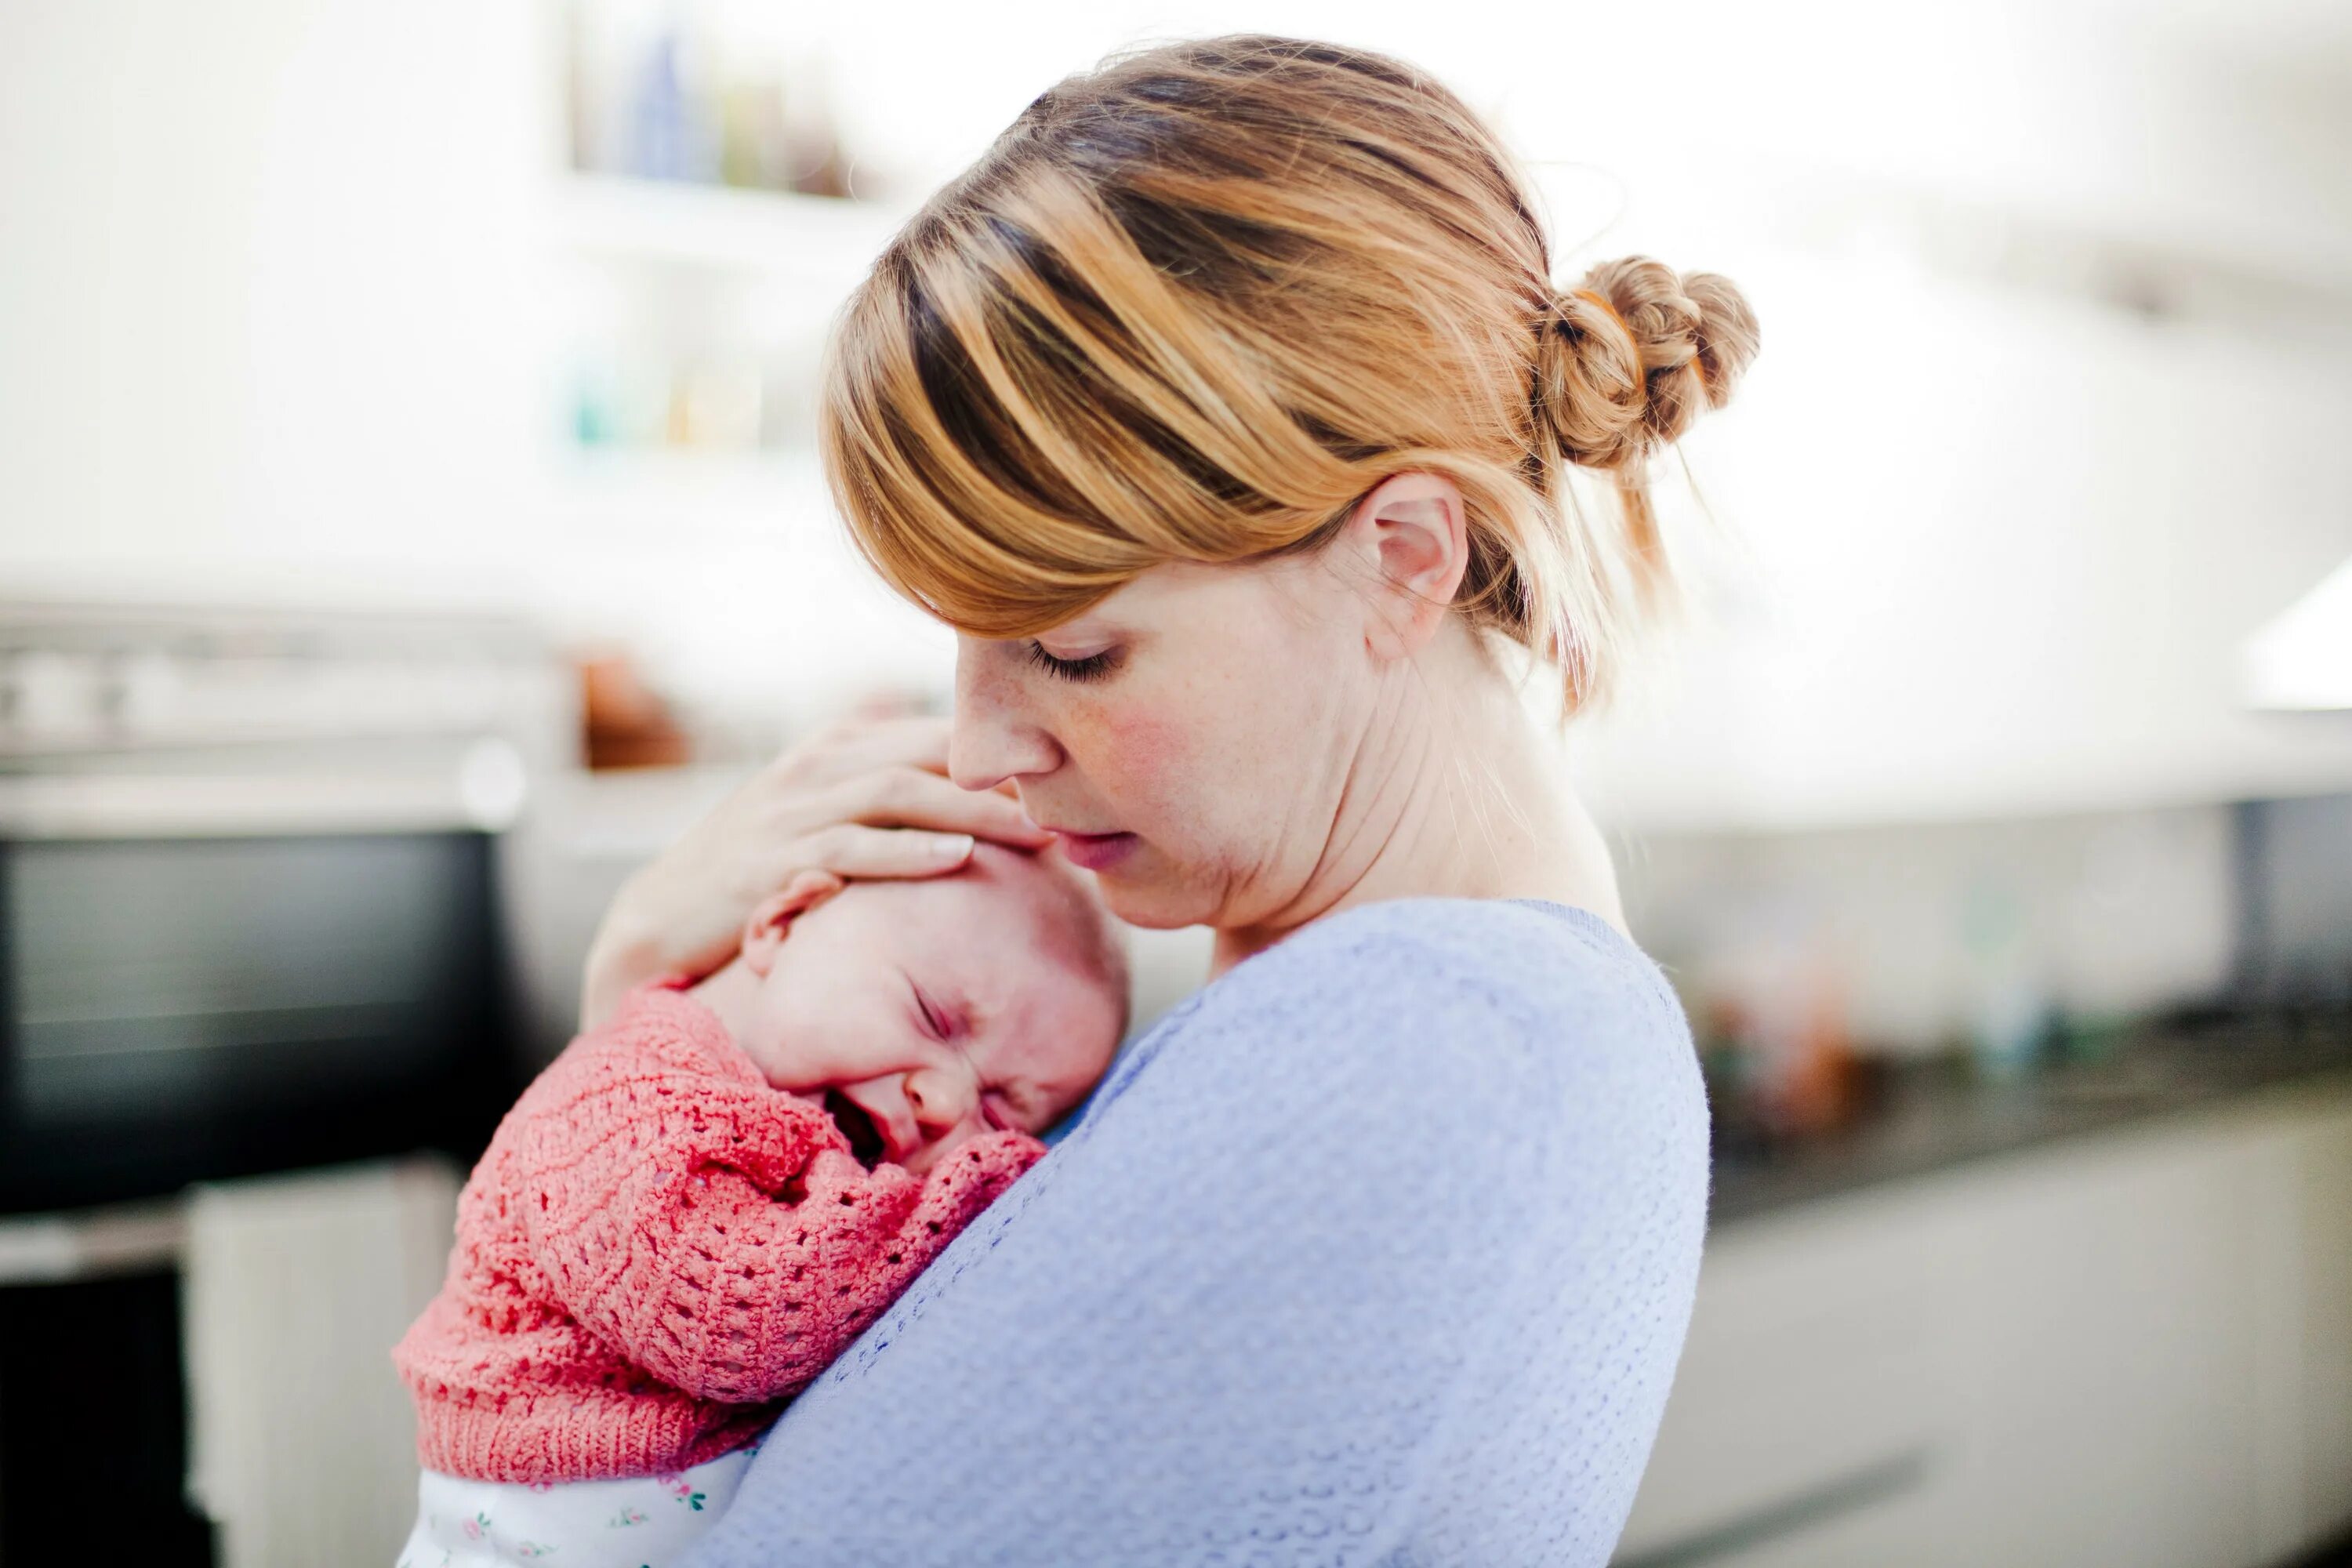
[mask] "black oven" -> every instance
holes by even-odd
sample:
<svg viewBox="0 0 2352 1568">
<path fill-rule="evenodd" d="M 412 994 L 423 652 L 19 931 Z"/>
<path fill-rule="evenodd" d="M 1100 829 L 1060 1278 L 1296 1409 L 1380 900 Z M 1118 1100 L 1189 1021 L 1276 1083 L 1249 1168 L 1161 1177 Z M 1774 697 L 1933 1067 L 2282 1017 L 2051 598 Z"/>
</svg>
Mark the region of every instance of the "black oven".
<svg viewBox="0 0 2352 1568">
<path fill-rule="evenodd" d="M 477 1149 L 501 1109 L 510 1080 L 489 836 L 468 830 L 0 840 L 0 1212 L 64 1209 L 172 1193 L 189 1183 L 363 1158 L 423 1147 Z"/>
<path fill-rule="evenodd" d="M 69 1233 L 125 1229 L 118 1215 L 161 1215 L 187 1184 L 440 1148 L 464 1166 L 479 1150 L 511 1094 L 489 837 L 476 831 L 377 832 L 0 840 L 0 1222 Z M 200 1568 L 215 1562 L 212 1528 L 185 1497 L 186 1425 L 177 1264 L 166 1254 L 0 1279 L 0 1561 L 56 1561 L 71 1554 L 74 1529 L 51 1505 L 91 1451 L 110 1454 L 107 1538 L 124 1561 Z"/>
</svg>

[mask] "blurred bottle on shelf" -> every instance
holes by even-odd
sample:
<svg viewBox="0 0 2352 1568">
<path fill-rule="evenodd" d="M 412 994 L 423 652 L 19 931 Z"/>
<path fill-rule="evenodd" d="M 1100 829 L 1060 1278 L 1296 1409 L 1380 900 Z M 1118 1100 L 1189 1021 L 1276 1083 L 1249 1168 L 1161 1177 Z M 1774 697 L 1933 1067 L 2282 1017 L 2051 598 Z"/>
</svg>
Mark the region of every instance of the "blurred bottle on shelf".
<svg viewBox="0 0 2352 1568">
<path fill-rule="evenodd" d="M 673 382 L 673 444 L 700 449 L 743 451 L 756 447 L 760 439 L 762 381 L 756 368 L 735 359 L 693 364 Z"/>
<path fill-rule="evenodd" d="M 741 189 L 790 189 L 792 163 L 782 83 L 778 73 L 763 68 L 728 82 L 722 92 L 719 172 L 723 183 Z"/>
<path fill-rule="evenodd" d="M 607 161 L 600 144 L 606 114 L 600 73 L 593 57 L 595 47 L 591 22 L 583 6 L 573 5 L 562 10 L 564 79 L 562 96 L 570 167 L 586 173 L 604 167 Z"/>
<path fill-rule="evenodd" d="M 580 365 L 573 374 L 571 416 L 571 432 L 573 444 L 586 450 L 614 445 L 621 439 L 619 396 L 609 366 L 595 361 Z"/>
<path fill-rule="evenodd" d="M 1977 1069 L 1991 1079 L 2008 1079 L 2024 1076 L 2039 1062 L 2052 1030 L 2053 1008 L 2022 902 L 2012 890 L 1990 879 L 1972 881 L 1963 901 L 1959 922 L 1968 964 L 1969 993 L 1969 1041 Z"/>
<path fill-rule="evenodd" d="M 816 374 L 834 284 L 826 262 L 860 232 L 855 214 L 792 199 L 873 197 L 889 186 L 849 153 L 840 129 L 828 58 L 757 17 L 680 0 L 567 0 L 564 69 L 572 166 L 580 173 L 781 196 L 708 197 L 613 184 L 567 193 L 566 215 L 589 219 L 573 244 L 581 260 L 562 302 L 569 369 L 551 388 L 550 429 L 574 452 L 677 453 L 759 458 L 808 449 L 814 439 Z"/>
<path fill-rule="evenodd" d="M 656 180 L 701 181 L 711 177 L 707 152 L 709 140 L 703 131 L 699 94 L 689 94 L 682 77 L 681 36 L 674 27 L 660 34 L 641 62 L 633 101 L 631 145 L 635 173 Z"/>
<path fill-rule="evenodd" d="M 651 15 L 645 5 L 618 0 L 576 0 L 566 9 L 565 99 L 572 168 L 587 173 L 840 198 L 877 193 L 853 190 L 852 163 L 834 106 L 825 58 L 761 46 L 672 7 Z"/>
<path fill-rule="evenodd" d="M 681 353 L 674 356 L 640 353 L 610 358 L 584 357 L 572 376 L 567 423 L 572 444 L 581 450 L 677 450 L 713 454 L 755 455 L 805 444 L 808 405 L 804 371 L 747 353 L 695 354 Z"/>
<path fill-rule="evenodd" d="M 788 189 L 803 195 L 843 198 L 853 196 L 848 160 L 843 149 L 831 106 L 827 74 L 821 60 L 804 66 L 802 89 L 788 100 L 784 134 L 787 142 Z"/>
</svg>

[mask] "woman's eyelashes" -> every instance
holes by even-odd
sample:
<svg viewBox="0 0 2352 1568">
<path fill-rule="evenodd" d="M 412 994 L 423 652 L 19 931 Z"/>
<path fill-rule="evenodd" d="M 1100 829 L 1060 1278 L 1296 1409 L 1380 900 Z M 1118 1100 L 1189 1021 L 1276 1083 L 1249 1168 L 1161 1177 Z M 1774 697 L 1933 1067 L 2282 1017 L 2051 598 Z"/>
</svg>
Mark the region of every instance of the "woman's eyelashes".
<svg viewBox="0 0 2352 1568">
<path fill-rule="evenodd" d="M 1114 671 L 1119 662 L 1120 651 L 1113 647 L 1078 659 L 1063 658 L 1047 652 L 1039 642 L 1032 638 L 1024 646 L 1031 662 L 1058 679 L 1079 682 L 1101 679 Z"/>
</svg>

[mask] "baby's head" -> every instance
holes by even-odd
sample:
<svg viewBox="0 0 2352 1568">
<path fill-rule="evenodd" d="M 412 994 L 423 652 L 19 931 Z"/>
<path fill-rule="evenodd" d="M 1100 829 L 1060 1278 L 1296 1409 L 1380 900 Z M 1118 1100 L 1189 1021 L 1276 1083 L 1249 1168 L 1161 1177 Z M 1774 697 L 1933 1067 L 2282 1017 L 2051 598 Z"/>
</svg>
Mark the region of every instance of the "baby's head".
<svg viewBox="0 0 2352 1568">
<path fill-rule="evenodd" d="M 1107 1068 L 1128 1020 L 1129 993 L 1124 948 L 1090 879 L 1052 852 L 1026 853 L 982 840 L 960 871 L 938 879 L 837 882 L 820 874 L 806 876 L 752 912 L 737 958 L 696 988 L 772 1085 L 826 1105 L 866 1165 L 886 1159 L 920 1173 L 963 1140 L 996 1128 L 1042 1133 L 1085 1098 Z"/>
</svg>

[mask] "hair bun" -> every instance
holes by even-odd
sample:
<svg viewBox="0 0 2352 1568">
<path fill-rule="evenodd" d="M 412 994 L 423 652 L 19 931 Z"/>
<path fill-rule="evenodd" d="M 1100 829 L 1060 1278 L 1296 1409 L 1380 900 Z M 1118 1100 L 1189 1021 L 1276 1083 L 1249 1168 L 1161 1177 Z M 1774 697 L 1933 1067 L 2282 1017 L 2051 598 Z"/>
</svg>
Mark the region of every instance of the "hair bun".
<svg viewBox="0 0 2352 1568">
<path fill-rule="evenodd" d="M 1707 271 L 1681 274 L 1649 258 L 1632 257 L 1595 265 L 1577 286 L 1554 295 L 1537 358 L 1537 397 L 1567 458 L 1581 466 L 1605 469 L 1628 468 L 1678 439 L 1703 410 L 1724 406 L 1759 348 L 1755 313 L 1729 279 Z"/>
</svg>

